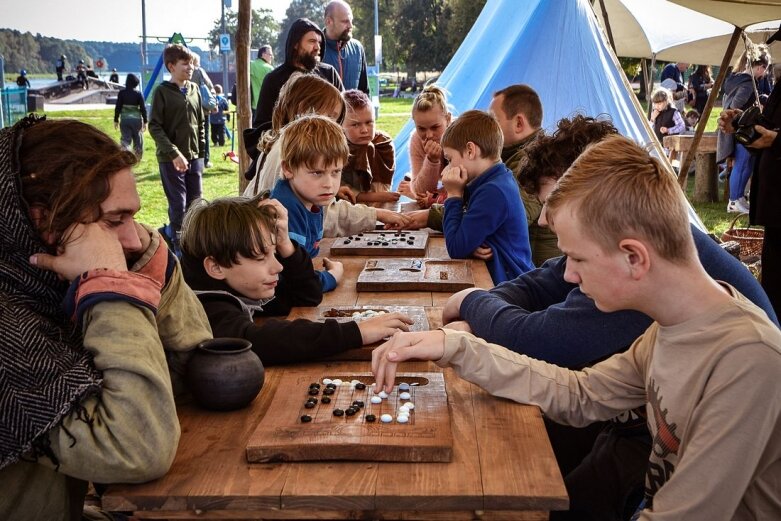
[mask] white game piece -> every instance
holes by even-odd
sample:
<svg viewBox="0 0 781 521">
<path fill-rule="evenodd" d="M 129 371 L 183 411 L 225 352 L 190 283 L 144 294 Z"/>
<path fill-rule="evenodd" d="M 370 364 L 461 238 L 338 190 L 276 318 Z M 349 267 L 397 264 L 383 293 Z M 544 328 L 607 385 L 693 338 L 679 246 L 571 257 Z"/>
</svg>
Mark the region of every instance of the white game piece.
<svg viewBox="0 0 781 521">
<path fill-rule="evenodd" d="M 411 386 L 417 386 L 421 385 L 417 382 L 414 382 L 409 385 Z"/>
<path fill-rule="evenodd" d="M 410 410 L 409 408 L 404 406 L 400 406 L 398 410 L 398 413 L 401 414 L 408 414 Z"/>
<path fill-rule="evenodd" d="M 333 382 L 332 379 L 328 378 L 324 378 L 322 381 L 323 384 L 326 385 L 331 384 Z"/>
<path fill-rule="evenodd" d="M 409 420 L 409 416 L 405 414 L 399 414 L 396 419 L 397 422 L 400 423 L 407 423 Z"/>
<path fill-rule="evenodd" d="M 399 391 L 409 391 L 410 387 L 410 386 L 408 383 L 404 382 L 399 384 Z"/>
<path fill-rule="evenodd" d="M 384 391 L 380 391 L 378 394 L 378 396 L 382 399 L 387 399 L 389 395 Z"/>
<path fill-rule="evenodd" d="M 382 403 L 382 398 L 379 396 L 375 396 L 377 395 L 370 397 L 370 402 L 373 404 L 378 404 Z"/>
<path fill-rule="evenodd" d="M 413 410 L 415 407 L 414 403 L 412 402 L 407 402 L 403 404 L 403 407 L 405 407 L 409 410 Z"/>
<path fill-rule="evenodd" d="M 380 418 L 381 422 L 386 423 L 390 423 L 392 420 L 393 422 L 393 417 L 389 414 L 382 414 Z"/>
<path fill-rule="evenodd" d="M 344 382 L 340 379 L 334 379 L 332 382 L 333 384 L 337 386 L 337 387 L 342 385 L 343 383 Z"/>
<path fill-rule="evenodd" d="M 408 392 L 401 392 L 399 395 L 399 399 L 404 400 L 408 400 L 411 398 L 411 394 Z"/>
<path fill-rule="evenodd" d="M 357 311 L 352 313 L 352 318 L 355 319 L 360 318 L 362 317 L 362 313 Z"/>
</svg>

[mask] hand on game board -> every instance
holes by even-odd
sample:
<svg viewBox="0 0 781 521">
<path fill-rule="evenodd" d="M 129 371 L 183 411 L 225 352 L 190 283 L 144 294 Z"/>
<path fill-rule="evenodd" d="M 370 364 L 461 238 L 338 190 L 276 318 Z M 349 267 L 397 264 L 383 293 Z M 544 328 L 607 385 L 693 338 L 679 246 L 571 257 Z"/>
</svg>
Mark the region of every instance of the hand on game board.
<svg viewBox="0 0 781 521">
<path fill-rule="evenodd" d="M 328 258 L 324 257 L 323 260 L 323 265 L 324 269 L 330 273 L 335 279 L 338 285 L 343 277 L 344 270 L 343 263 L 338 261 L 333 261 Z"/>
<path fill-rule="evenodd" d="M 415 322 L 409 317 L 400 313 L 389 313 L 378 315 L 360 322 L 357 324 L 361 333 L 363 345 L 372 344 L 390 336 L 399 331 L 409 331 L 409 326 Z"/>
<path fill-rule="evenodd" d="M 259 206 L 266 205 L 273 206 L 276 212 L 276 231 L 275 236 L 277 253 L 283 258 L 288 258 L 294 253 L 295 249 L 289 236 L 288 227 L 288 213 L 286 208 L 278 201 L 274 199 L 264 199 L 259 202 Z"/>
<path fill-rule="evenodd" d="M 410 230 L 415 230 L 427 227 L 428 222 L 429 210 L 414 210 L 416 211 L 406 212 L 404 214 L 409 220 L 409 224 L 404 228 Z"/>
<path fill-rule="evenodd" d="M 384 209 L 376 209 L 376 219 L 385 224 L 384 228 L 389 230 L 392 229 L 404 229 L 408 227 L 411 219 L 404 214 Z"/>
<path fill-rule="evenodd" d="M 447 192 L 449 197 L 462 197 L 464 189 L 468 181 L 467 169 L 462 166 L 449 166 L 442 171 L 442 180 L 443 186 Z"/>
<path fill-rule="evenodd" d="M 439 360 L 444 354 L 444 333 L 440 330 L 422 332 L 402 332 L 396 333 L 387 341 L 375 349 L 372 353 L 372 372 L 375 378 L 375 393 L 383 389 L 387 392 L 392 392 L 398 363 L 411 359 L 420 360 Z"/>
</svg>

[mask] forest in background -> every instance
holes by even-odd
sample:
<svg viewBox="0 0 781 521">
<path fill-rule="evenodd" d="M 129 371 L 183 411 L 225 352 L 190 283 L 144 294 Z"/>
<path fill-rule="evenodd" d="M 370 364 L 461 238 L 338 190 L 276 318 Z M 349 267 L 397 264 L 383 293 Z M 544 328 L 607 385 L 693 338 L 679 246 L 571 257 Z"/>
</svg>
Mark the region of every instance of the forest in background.
<svg viewBox="0 0 781 521">
<path fill-rule="evenodd" d="M 379 16 L 379 31 L 383 38 L 383 70 L 405 72 L 411 74 L 420 71 L 441 71 L 458 48 L 485 4 L 485 0 L 378 0 Z M 139 71 L 141 62 L 140 42 L 125 43 L 66 40 L 10 29 L 0 28 L 0 52 L 5 58 L 5 71 L 10 74 L 23 68 L 30 73 L 54 73 L 55 61 L 64 53 L 72 69 L 80 58 L 92 66 L 98 58 L 103 58 L 108 69 L 115 67 L 121 71 Z M 284 55 L 284 45 L 290 25 L 298 18 L 305 17 L 322 26 L 324 6 L 327 0 L 292 0 L 282 21 L 275 20 L 268 9 L 253 10 L 251 26 L 252 36 L 251 45 L 254 50 L 264 44 L 271 44 L 280 60 Z M 374 0 L 354 0 L 349 2 L 354 14 L 354 37 L 363 43 L 369 65 L 374 64 Z M 201 54 L 203 65 L 210 71 L 211 59 L 218 67 L 219 57 L 217 52 L 221 21 L 217 19 L 209 36 L 211 42 L 203 42 L 203 46 L 212 45 L 209 50 L 196 45 L 190 47 Z M 148 63 L 154 65 L 163 48 L 163 44 L 148 42 Z M 229 10 L 226 14 L 226 25 L 234 43 L 237 23 L 237 13 Z M 180 31 L 187 38 L 187 28 L 183 27 Z"/>
</svg>

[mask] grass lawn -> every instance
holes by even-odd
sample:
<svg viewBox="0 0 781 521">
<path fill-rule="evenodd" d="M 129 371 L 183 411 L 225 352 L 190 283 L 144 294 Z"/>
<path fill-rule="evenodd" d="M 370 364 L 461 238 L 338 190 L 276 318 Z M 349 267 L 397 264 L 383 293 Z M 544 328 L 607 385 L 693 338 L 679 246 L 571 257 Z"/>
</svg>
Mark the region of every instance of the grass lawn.
<svg viewBox="0 0 781 521">
<path fill-rule="evenodd" d="M 160 181 L 154 143 L 150 135 L 145 133 L 144 155 L 142 160 L 135 170 L 142 207 L 137 217 L 141 221 L 157 227 L 167 222 L 167 205 Z M 223 158 L 223 154 L 230 151 L 230 144 L 223 147 L 211 147 L 211 161 L 214 166 L 204 172 L 203 191 L 205 198 L 210 199 L 221 196 L 238 194 L 238 165 Z M 391 99 L 383 98 L 377 127 L 395 136 L 399 132 L 408 119 L 412 103 L 411 99 Z M 113 129 L 113 107 L 104 110 L 51 112 L 46 116 L 51 119 L 73 118 L 91 124 L 119 140 L 119 131 Z M 727 229 L 734 216 L 726 213 L 726 202 L 695 204 L 694 208 L 709 230 L 719 236 Z M 712 114 L 707 127 L 708 132 L 716 129 L 716 114 Z M 690 175 L 687 192 L 689 196 L 693 191 L 694 179 Z M 718 192 L 722 193 L 721 183 Z"/>
</svg>

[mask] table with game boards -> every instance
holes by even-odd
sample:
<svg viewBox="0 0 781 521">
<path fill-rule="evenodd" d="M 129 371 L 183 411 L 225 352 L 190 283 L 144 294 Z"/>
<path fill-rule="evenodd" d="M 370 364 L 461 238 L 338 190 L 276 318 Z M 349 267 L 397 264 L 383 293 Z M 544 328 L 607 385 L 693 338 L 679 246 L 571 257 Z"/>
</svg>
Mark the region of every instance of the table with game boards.
<svg viewBox="0 0 781 521">
<path fill-rule="evenodd" d="M 112 485 L 103 496 L 103 508 L 114 511 L 130 511 L 139 519 L 359 519 L 461 520 L 486 519 L 516 520 L 547 519 L 549 511 L 567 509 L 567 495 L 538 408 L 499 399 L 430 362 L 401 363 L 393 391 L 382 398 L 371 392 L 370 348 L 348 351 L 336 361 L 266 368 L 266 380 L 260 395 L 244 410 L 218 413 L 206 411 L 188 402 L 178 408 L 182 434 L 176 458 L 166 477 L 143 485 Z M 349 320 L 384 311 L 404 311 L 415 319 L 414 330 L 440 327 L 442 306 L 452 290 L 442 288 L 358 291 L 357 281 L 371 261 L 390 257 L 363 255 L 332 255 L 345 264 L 345 280 L 315 308 L 295 308 L 289 318 Z M 406 259 L 448 260 L 442 236 L 429 236 L 423 256 Z M 483 262 L 466 260 L 473 285 L 490 288 L 492 282 Z M 323 240 L 322 255 L 329 255 L 339 238 Z"/>
</svg>

